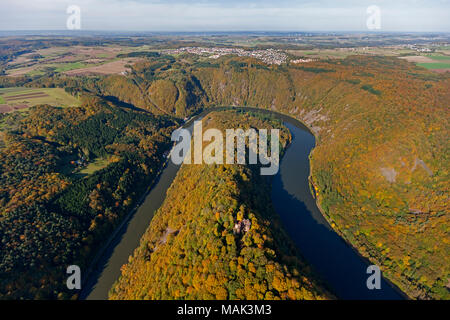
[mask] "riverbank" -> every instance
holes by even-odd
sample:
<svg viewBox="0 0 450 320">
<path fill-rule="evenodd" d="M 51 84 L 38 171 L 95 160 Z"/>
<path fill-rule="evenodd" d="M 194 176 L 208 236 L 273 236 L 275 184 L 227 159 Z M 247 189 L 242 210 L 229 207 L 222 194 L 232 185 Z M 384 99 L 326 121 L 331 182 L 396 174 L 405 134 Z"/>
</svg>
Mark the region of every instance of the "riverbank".
<svg viewBox="0 0 450 320">
<path fill-rule="evenodd" d="M 300 257 L 294 243 L 288 236 L 270 201 L 271 185 L 272 178 L 260 174 L 260 166 L 216 164 L 189 165 L 184 163 L 173 181 L 162 206 L 158 210 L 129 262 L 123 267 L 121 276 L 110 292 L 110 299 L 228 299 L 232 300 L 289 299 L 293 300 L 312 299 L 333 299 L 312 271 L 313 267 Z M 245 131 L 251 128 L 280 129 L 280 142 L 283 147 L 291 140 L 291 134 L 278 118 L 252 112 L 242 112 L 237 109 L 209 113 L 204 119 L 204 128 L 215 128 L 223 133 L 228 129 L 238 127 Z"/>
<path fill-rule="evenodd" d="M 136 243 L 136 241 L 132 241 L 128 244 L 123 246 L 124 251 L 119 255 L 122 256 L 114 261 L 115 266 L 112 266 L 109 260 L 105 264 L 105 268 L 109 268 L 109 271 L 103 270 L 97 278 L 100 281 L 101 276 L 104 275 L 108 277 L 99 287 L 102 287 L 94 295 L 90 294 L 86 296 L 89 299 L 93 298 L 106 299 L 110 286 L 108 283 L 112 284 L 118 278 L 114 278 L 112 274 L 118 274 L 121 265 L 125 263 L 137 245 L 133 247 L 132 243 Z M 277 115 L 282 121 L 286 121 L 302 130 L 306 131 L 312 136 L 315 144 L 316 139 L 313 133 L 300 121 L 285 114 L 275 112 L 271 110 L 267 110 L 249 107 L 218 107 L 206 109 L 197 116 L 189 121 L 192 122 L 210 112 L 225 109 L 241 109 L 245 111 L 251 111 Z M 351 259 L 356 259 L 355 261 L 363 259 L 365 261 L 365 265 L 368 265 L 368 260 L 362 257 L 359 253 L 348 241 L 346 241 L 338 231 L 332 229 L 336 236 L 334 238 L 332 234 L 326 232 L 324 233 L 332 239 L 331 245 L 340 241 L 344 243 L 349 250 L 343 249 L 346 255 L 357 255 Z M 111 239 L 106 247 L 114 247 L 108 251 L 115 251 L 115 247 L 122 243 L 125 236 L 129 237 L 130 230 L 136 238 L 140 239 L 139 233 L 131 225 L 130 221 L 128 221 L 123 223 L 128 226 L 128 231 L 122 229 L 126 226 L 122 226 L 120 230 L 115 233 L 116 237 L 122 230 L 122 236 L 114 244 Z M 309 196 L 317 209 L 319 215 L 327 222 L 328 226 L 327 228 L 331 228 L 328 217 L 324 213 L 317 198 L 313 199 L 309 181 L 311 176 L 306 174 L 304 186 L 306 188 L 308 196 Z M 144 209 L 147 198 L 139 209 L 141 211 L 148 211 L 153 210 L 151 214 L 144 212 L 140 213 L 146 217 L 145 221 L 150 221 L 154 211 L 153 209 Z M 313 147 L 305 154 L 302 155 L 305 156 L 305 168 L 307 165 L 308 169 L 311 165 L 309 155 L 313 148 Z M 357 272 L 361 273 L 366 278 L 365 268 L 361 267 L 357 267 Z M 178 169 L 179 168 L 174 168 L 173 164 L 169 163 L 169 166 L 175 171 L 170 175 L 174 178 Z M 334 262 L 337 263 L 339 268 L 345 268 L 345 264 L 346 263 L 338 260 Z M 169 187 L 172 181 L 170 178 L 165 180 L 165 184 Z M 157 200 L 162 202 L 165 197 L 165 192 L 158 196 L 162 198 Z M 147 222 L 141 222 L 141 224 L 147 223 L 147 225 L 138 226 L 145 231 L 145 230 L 148 224 Z M 359 279 L 358 282 L 365 284 L 364 280 Z M 288 151 L 292 146 L 292 142 L 287 149 Z M 282 211 L 276 210 L 282 216 Z M 167 168 L 160 170 L 164 173 Z M 160 207 L 154 205 L 155 210 Z M 294 209 L 294 213 L 300 211 Z M 339 267 L 341 263 L 345 263 L 343 265 Z M 389 284 L 391 287 L 395 288 L 393 285 Z M 352 295 L 347 295 L 350 297 L 355 297 Z M 339 239 L 335 238 L 340 235 Z M 137 211 L 135 210 L 131 216 Z M 112 258 L 113 252 L 111 252 L 111 256 Z M 135 224 L 136 227 L 140 224 Z M 318 239 L 319 242 L 323 240 Z M 312 224 L 315 225 L 316 221 Z M 115 271 L 108 274 L 111 271 Z"/>
<path fill-rule="evenodd" d="M 79 296 L 82 300 L 85 294 L 83 291 L 86 285 L 89 281 L 92 274 L 92 271 L 96 266 L 100 259 L 105 253 L 107 249 L 123 228 L 129 221 L 141 205 L 143 201 L 151 190 L 159 178 L 164 169 L 167 165 L 169 159 L 166 159 L 163 163 L 158 172 L 143 195 L 140 198 L 129 213 L 123 218 L 121 223 L 115 228 L 113 232 L 108 238 L 106 242 L 98 251 L 92 260 L 90 265 L 86 273 L 85 272 L 86 276 L 82 280 L 81 287 L 83 288 Z"/>
<path fill-rule="evenodd" d="M 249 109 L 256 112 L 264 112 L 270 114 L 274 114 L 298 127 L 304 128 L 308 133 L 314 137 L 315 145 L 308 154 L 310 171 L 308 177 L 308 182 L 310 185 L 310 193 L 314 200 L 316 206 L 321 215 L 327 223 L 329 228 L 333 230 L 346 244 L 350 248 L 356 252 L 358 256 L 369 264 L 374 264 L 381 266 L 381 262 L 371 260 L 372 257 L 363 254 L 357 246 L 350 242 L 342 231 L 338 228 L 338 224 L 332 220 L 330 216 L 326 214 L 321 205 L 322 198 L 321 200 L 320 194 L 316 194 L 316 186 L 314 186 L 313 180 L 312 169 L 314 164 L 311 158 L 311 155 L 316 145 L 320 140 L 318 136 L 307 123 L 299 119 L 293 117 L 289 114 L 281 112 L 253 107 L 230 107 L 236 109 Z M 392 281 L 392 277 L 389 277 L 389 273 L 387 273 L 385 279 L 387 284 L 394 290 L 404 299 L 411 299 L 397 284 Z"/>
<path fill-rule="evenodd" d="M 97 254 L 95 260 L 90 265 L 89 271 L 82 284 L 82 289 L 78 299 L 107 299 L 107 293 L 114 282 L 120 274 L 120 267 L 127 262 L 134 249 L 138 246 L 140 238 L 150 222 L 153 214 L 160 206 L 165 196 L 165 192 L 170 185 L 177 172 L 179 167 L 173 164 L 167 157 L 149 187 L 126 217 L 108 238 L 107 242 Z M 181 126 L 185 128 L 191 128 L 193 121 L 203 117 L 203 113 L 199 113 Z M 104 282 L 99 279 L 103 277 Z M 104 271 L 106 267 L 109 271 Z M 118 249 L 121 245 L 122 249 Z"/>
</svg>

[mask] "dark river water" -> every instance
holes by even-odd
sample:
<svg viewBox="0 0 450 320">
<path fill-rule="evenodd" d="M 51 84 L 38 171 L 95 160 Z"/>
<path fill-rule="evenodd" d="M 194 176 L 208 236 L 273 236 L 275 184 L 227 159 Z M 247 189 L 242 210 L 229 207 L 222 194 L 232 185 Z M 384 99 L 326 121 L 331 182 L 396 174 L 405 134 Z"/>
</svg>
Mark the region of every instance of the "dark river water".
<svg viewBox="0 0 450 320">
<path fill-rule="evenodd" d="M 300 122 L 289 120 L 284 122 L 293 136 L 293 140 L 281 161 L 280 170 L 273 180 L 272 189 L 272 200 L 276 211 L 281 217 L 284 227 L 296 244 L 300 252 L 329 286 L 339 299 L 403 299 L 403 296 L 382 278 L 381 289 L 368 290 L 366 283 L 367 279 L 370 275 L 366 273 L 367 267 L 371 264 L 363 258 L 337 234 L 331 228 L 319 210 L 310 191 L 308 182 L 309 172 L 309 155 L 315 144 L 314 137 Z"/>
<path fill-rule="evenodd" d="M 309 172 L 309 155 L 315 143 L 314 137 L 299 121 L 277 114 L 289 129 L 293 137 L 292 141 L 281 161 L 280 170 L 273 180 L 272 199 L 275 209 L 280 216 L 285 228 L 306 260 L 312 265 L 316 272 L 329 286 L 332 292 L 340 299 L 403 299 L 402 295 L 382 278 L 380 290 L 369 290 L 366 285 L 366 281 L 369 276 L 365 271 L 370 264 L 364 259 L 336 233 L 331 228 L 321 214 L 310 192 L 308 180 Z M 84 286 L 80 295 L 80 299 L 107 299 L 109 290 L 120 275 L 120 267 L 127 262 L 128 258 L 139 245 L 139 241 L 150 223 L 154 213 L 163 203 L 167 190 L 175 177 L 179 167 L 169 161 L 153 187 L 139 207 L 128 221 L 122 226 L 97 263 Z"/>
</svg>

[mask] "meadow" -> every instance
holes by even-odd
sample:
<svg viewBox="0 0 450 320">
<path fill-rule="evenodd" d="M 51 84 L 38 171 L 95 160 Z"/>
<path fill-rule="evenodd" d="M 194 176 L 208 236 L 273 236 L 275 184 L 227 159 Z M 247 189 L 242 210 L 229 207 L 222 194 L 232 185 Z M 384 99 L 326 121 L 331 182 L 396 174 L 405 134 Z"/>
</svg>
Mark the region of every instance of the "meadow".
<svg viewBox="0 0 450 320">
<path fill-rule="evenodd" d="M 69 94 L 60 88 L 37 88 L 15 87 L 9 88 L 0 88 L 0 112 L 2 113 L 17 110 L 21 110 L 36 105 L 47 104 L 60 107 L 79 106 L 80 102 L 77 98 Z"/>
<path fill-rule="evenodd" d="M 69 75 L 75 75 L 91 73 L 106 74 L 120 73 L 126 70 L 125 65 L 132 61 L 129 59 L 118 59 L 116 55 L 125 54 L 134 51 L 143 51 L 148 50 L 148 46 L 144 45 L 139 47 L 117 46 L 102 46 L 98 47 L 86 46 L 60 47 L 57 46 L 48 48 L 40 49 L 19 56 L 7 63 L 6 74 L 13 77 L 25 76 L 42 76 L 48 73 L 65 73 Z"/>
<path fill-rule="evenodd" d="M 441 69 L 449 69 L 450 67 L 450 61 L 448 62 L 440 62 L 422 63 L 418 63 L 417 65 L 425 68 L 430 70 Z"/>
<path fill-rule="evenodd" d="M 418 66 L 434 71 L 446 71 L 446 70 L 450 71 L 450 56 L 443 54 L 429 54 L 425 55 L 409 56 L 401 57 L 406 60 L 414 63 Z"/>
<path fill-rule="evenodd" d="M 80 174 L 86 175 L 90 175 L 99 170 L 107 167 L 111 162 L 111 160 L 110 159 L 101 157 L 102 158 L 96 158 L 85 167 L 81 170 L 80 169 Z"/>
</svg>

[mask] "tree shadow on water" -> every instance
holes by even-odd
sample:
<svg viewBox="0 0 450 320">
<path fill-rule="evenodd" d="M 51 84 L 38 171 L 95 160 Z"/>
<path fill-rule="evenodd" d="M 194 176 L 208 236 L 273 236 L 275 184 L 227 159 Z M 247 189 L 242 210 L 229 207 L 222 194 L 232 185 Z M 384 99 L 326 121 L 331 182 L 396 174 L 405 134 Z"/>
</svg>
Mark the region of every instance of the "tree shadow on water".
<svg viewBox="0 0 450 320">
<path fill-rule="evenodd" d="M 364 258 L 335 232 L 330 227 L 318 209 L 308 187 L 309 162 L 308 155 L 312 147 L 311 141 L 304 141 L 303 133 L 289 125 L 293 139 L 281 163 L 280 171 L 274 178 L 272 184 L 272 201 L 275 209 L 281 218 L 284 227 L 293 240 L 300 252 L 322 278 L 331 288 L 338 298 L 345 299 L 361 299 L 365 300 L 388 299 L 403 299 L 404 295 L 381 277 L 381 289 L 369 290 L 366 283 L 371 274 L 367 274 L 367 268 L 371 263 Z"/>
</svg>

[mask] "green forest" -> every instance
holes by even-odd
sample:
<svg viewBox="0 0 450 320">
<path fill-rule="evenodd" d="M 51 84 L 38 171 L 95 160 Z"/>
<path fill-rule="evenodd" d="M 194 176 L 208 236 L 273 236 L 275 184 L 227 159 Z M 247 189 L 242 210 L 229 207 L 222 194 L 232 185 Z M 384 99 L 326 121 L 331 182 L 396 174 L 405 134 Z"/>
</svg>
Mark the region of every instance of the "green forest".
<svg viewBox="0 0 450 320">
<path fill-rule="evenodd" d="M 163 153 L 171 147 L 170 134 L 178 125 L 177 121 L 167 117 L 157 117 L 145 112 L 124 109 L 98 97 L 85 95 L 83 107 L 77 108 L 63 108 L 44 106 L 32 108 L 24 119 L 8 121 L 9 113 L 2 119 L 4 123 L 14 124 L 14 130 L 3 132 L 3 144 L 0 155 L 1 202 L 0 235 L 2 246 L 0 264 L 0 298 L 33 299 L 70 298 L 73 294 L 65 286 L 65 268 L 72 263 L 82 267 L 86 266 L 113 229 L 130 210 L 148 188 L 164 161 Z M 109 165 L 88 175 L 82 175 L 77 167 L 85 165 L 95 158 L 109 155 Z"/>
</svg>

